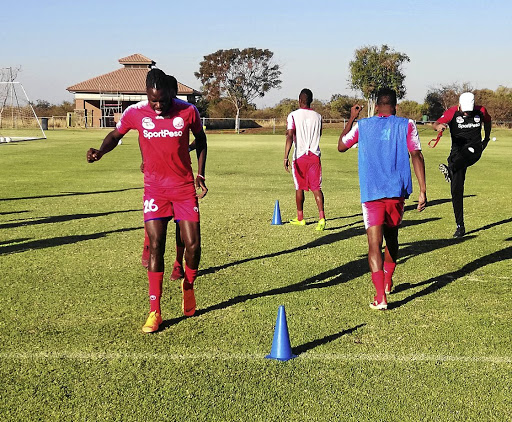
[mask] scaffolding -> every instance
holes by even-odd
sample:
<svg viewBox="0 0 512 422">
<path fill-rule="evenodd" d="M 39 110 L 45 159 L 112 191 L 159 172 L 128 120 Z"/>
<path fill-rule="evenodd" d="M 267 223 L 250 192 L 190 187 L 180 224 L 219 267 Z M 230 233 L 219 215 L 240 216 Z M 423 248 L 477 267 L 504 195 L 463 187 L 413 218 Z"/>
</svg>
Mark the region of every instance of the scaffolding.
<svg viewBox="0 0 512 422">
<path fill-rule="evenodd" d="M 121 94 L 118 92 L 110 92 L 100 91 L 100 100 L 101 122 L 101 127 L 114 127 L 116 123 L 115 122 L 115 116 L 122 113 L 122 105 Z"/>
</svg>

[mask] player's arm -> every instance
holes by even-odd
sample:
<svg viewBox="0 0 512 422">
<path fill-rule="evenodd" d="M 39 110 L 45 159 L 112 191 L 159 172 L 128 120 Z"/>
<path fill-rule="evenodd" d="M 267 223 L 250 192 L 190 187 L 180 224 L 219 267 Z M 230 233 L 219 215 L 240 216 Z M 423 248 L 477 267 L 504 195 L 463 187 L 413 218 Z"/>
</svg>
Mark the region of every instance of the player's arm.
<svg viewBox="0 0 512 422">
<path fill-rule="evenodd" d="M 490 139 L 490 137 L 492 126 L 492 120 L 490 115 L 489 115 L 484 107 L 482 107 L 484 131 L 483 148 L 484 149 L 486 148 Z"/>
<path fill-rule="evenodd" d="M 101 159 L 103 155 L 109 152 L 115 148 L 124 135 L 124 134 L 120 133 L 117 128 L 112 131 L 105 137 L 99 150 L 91 148 L 87 151 L 87 162 L 92 163 Z"/>
<path fill-rule="evenodd" d="M 288 157 L 292 146 L 295 129 L 288 129 L 286 133 L 285 149 L 284 154 L 284 167 L 287 172 L 290 172 L 291 165 Z"/>
<path fill-rule="evenodd" d="M 458 107 L 452 107 L 448 109 L 447 109 L 437 121 L 432 124 L 433 129 L 438 132 L 441 132 L 448 128 L 448 126 L 450 122 L 453 118 L 455 113 L 458 109 Z"/>
<path fill-rule="evenodd" d="M 207 194 L 208 190 L 205 184 L 205 167 L 207 155 L 207 138 L 205 133 L 202 128 L 198 133 L 194 134 L 195 140 L 192 142 L 195 144 L 196 154 L 198 162 L 198 167 L 197 174 L 195 182 L 197 189 L 201 189 L 201 193 L 198 194 L 198 198 L 203 198 Z"/>
<path fill-rule="evenodd" d="M 416 150 L 414 151 L 410 151 L 410 154 L 413 165 L 414 172 L 418 181 L 420 193 L 418 199 L 418 204 L 417 208 L 420 212 L 424 210 L 427 204 L 426 187 L 425 167 L 424 158 L 421 150 Z"/>
<path fill-rule="evenodd" d="M 340 152 L 344 152 L 348 150 L 349 148 L 343 141 L 343 139 L 351 130 L 355 120 L 358 118 L 359 114 L 362 109 L 361 105 L 356 104 L 351 108 L 351 112 L 350 117 L 339 138 L 338 143 L 338 151 Z"/>
</svg>

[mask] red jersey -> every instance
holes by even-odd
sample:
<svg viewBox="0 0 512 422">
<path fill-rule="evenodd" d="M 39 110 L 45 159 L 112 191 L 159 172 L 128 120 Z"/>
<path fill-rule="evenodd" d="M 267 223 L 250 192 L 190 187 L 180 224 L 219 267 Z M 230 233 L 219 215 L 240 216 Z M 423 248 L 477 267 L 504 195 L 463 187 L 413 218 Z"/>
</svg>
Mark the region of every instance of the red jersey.
<svg viewBox="0 0 512 422">
<path fill-rule="evenodd" d="M 125 110 L 115 128 L 123 135 L 133 128 L 139 132 L 139 142 L 144 164 L 144 187 L 174 189 L 183 187 L 187 185 L 194 184 L 194 180 L 189 151 L 189 129 L 194 134 L 198 134 L 203 128 L 197 108 L 193 105 L 184 101 L 174 98 L 168 117 L 157 115 L 146 100 L 132 105 Z"/>
</svg>

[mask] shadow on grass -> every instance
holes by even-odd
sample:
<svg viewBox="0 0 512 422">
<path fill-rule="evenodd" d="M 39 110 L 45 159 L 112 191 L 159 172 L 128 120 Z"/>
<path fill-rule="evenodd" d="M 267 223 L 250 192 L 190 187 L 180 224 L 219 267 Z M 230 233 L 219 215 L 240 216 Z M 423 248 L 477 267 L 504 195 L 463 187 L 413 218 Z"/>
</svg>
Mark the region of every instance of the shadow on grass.
<svg viewBox="0 0 512 422">
<path fill-rule="evenodd" d="M 20 238 L 16 239 L 13 239 L 5 241 L 0 241 L 0 246 L 2 245 L 6 245 L 10 244 L 23 242 L 31 239 L 29 238 Z"/>
<path fill-rule="evenodd" d="M 493 223 L 491 223 L 480 228 L 473 230 L 470 231 L 466 233 L 467 235 L 470 234 L 476 233 L 480 231 L 486 230 L 497 226 L 499 225 L 506 224 L 512 222 L 512 218 L 508 218 L 508 219 L 503 220 Z"/>
<path fill-rule="evenodd" d="M 296 347 L 292 347 L 292 352 L 297 355 L 299 355 L 315 348 L 321 345 L 327 344 L 341 337 L 352 333 L 367 324 L 363 323 L 356 326 L 328 336 L 312 341 Z"/>
<path fill-rule="evenodd" d="M 64 215 L 47 217 L 39 219 L 29 220 L 0 224 L 0 229 L 14 228 L 17 227 L 35 225 L 51 223 L 58 223 L 75 220 L 105 216 L 109 215 L 125 213 L 134 212 L 141 212 L 141 208 L 136 210 L 127 210 L 96 213 L 80 214 Z"/>
<path fill-rule="evenodd" d="M 451 203 L 451 198 L 442 198 L 444 199 L 440 199 L 432 200 L 433 201 L 428 200 L 427 205 L 427 209 L 433 206 L 440 205 L 447 203 Z M 414 204 L 408 205 L 404 207 L 404 211 L 409 211 L 416 210 L 417 206 L 417 201 L 414 201 Z M 476 195 L 464 195 L 464 198 L 467 198 L 476 197 Z"/>
<path fill-rule="evenodd" d="M 402 291 L 426 285 L 427 287 L 399 301 L 393 302 L 388 304 L 388 309 L 396 309 L 416 299 L 435 292 L 461 278 L 487 265 L 507 260 L 512 259 L 512 245 L 506 248 L 479 258 L 465 265 L 461 268 L 455 271 L 443 274 L 439 276 L 431 278 L 422 282 L 414 284 L 405 283 L 397 286 L 396 292 Z"/>
<path fill-rule="evenodd" d="M 27 210 L 23 210 L 21 211 L 14 211 L 0 212 L 0 215 L 5 215 L 18 214 L 30 212 Z"/>
<path fill-rule="evenodd" d="M 51 195 L 29 196 L 25 197 L 5 198 L 0 198 L 0 202 L 6 201 L 25 200 L 35 199 L 52 198 L 74 196 L 91 195 L 98 194 L 113 193 L 129 191 L 134 190 L 142 190 L 142 187 L 136 187 L 134 188 L 127 188 L 114 190 L 110 190 L 87 192 L 66 192 L 58 194 Z"/>
<path fill-rule="evenodd" d="M 339 227 L 339 229 L 345 228 L 345 230 L 338 232 L 325 235 L 313 241 L 303 245 L 290 249 L 262 255 L 243 259 L 218 266 L 208 268 L 199 271 L 199 275 L 211 274 L 224 269 L 260 259 L 266 259 L 288 254 L 306 250 L 320 246 L 331 244 L 342 240 L 346 240 L 356 236 L 365 235 L 365 230 L 361 221 L 358 221 Z M 412 220 L 403 222 L 401 227 L 407 227 L 439 220 L 439 217 L 434 217 L 421 220 Z"/>
<path fill-rule="evenodd" d="M 23 252 L 29 250 L 41 249 L 54 247 L 76 243 L 89 240 L 102 238 L 110 234 L 126 232 L 143 229 L 141 225 L 140 227 L 126 228 L 85 235 L 76 235 L 57 237 L 48 239 L 44 239 L 21 243 L 14 245 L 0 246 L 0 255 L 10 254 Z"/>
<path fill-rule="evenodd" d="M 358 259 L 350 261 L 338 267 L 323 272 L 296 283 L 267 290 L 262 292 L 250 293 L 237 296 L 197 311 L 195 315 L 201 315 L 212 311 L 219 310 L 254 299 L 290 293 L 330 287 L 345 283 L 369 273 L 367 259 L 366 255 Z M 420 254 L 451 245 L 454 241 L 419 241 L 409 245 L 410 250 L 405 247 L 407 255 Z M 421 223 L 417 221 L 412 223 Z M 421 244 L 421 248 L 417 247 Z"/>
</svg>

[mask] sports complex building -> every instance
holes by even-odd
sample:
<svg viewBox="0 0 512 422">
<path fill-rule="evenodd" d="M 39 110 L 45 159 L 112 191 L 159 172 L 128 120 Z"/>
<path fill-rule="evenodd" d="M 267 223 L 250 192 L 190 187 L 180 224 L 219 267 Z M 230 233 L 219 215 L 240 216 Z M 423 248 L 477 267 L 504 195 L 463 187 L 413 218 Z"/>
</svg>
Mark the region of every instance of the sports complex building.
<svg viewBox="0 0 512 422">
<path fill-rule="evenodd" d="M 81 114 L 88 127 L 113 127 L 123 111 L 131 105 L 142 100 L 146 100 L 146 76 L 148 71 L 155 66 L 156 62 L 140 54 L 135 54 L 119 59 L 122 68 L 78 83 L 67 88 L 70 93 L 74 94 L 76 114 Z M 178 98 L 194 104 L 197 97 L 203 94 L 179 82 L 178 81 Z"/>
</svg>

